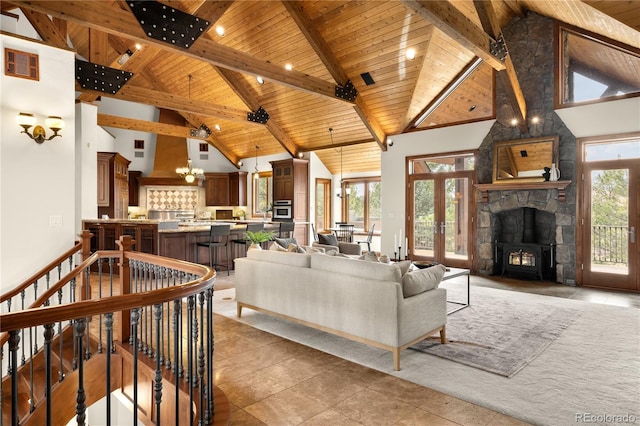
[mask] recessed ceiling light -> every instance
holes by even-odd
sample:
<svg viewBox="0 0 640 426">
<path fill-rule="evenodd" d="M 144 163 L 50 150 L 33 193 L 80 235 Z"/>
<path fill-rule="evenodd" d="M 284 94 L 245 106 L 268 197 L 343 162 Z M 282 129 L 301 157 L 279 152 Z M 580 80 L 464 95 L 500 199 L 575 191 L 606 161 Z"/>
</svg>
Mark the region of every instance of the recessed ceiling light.
<svg viewBox="0 0 640 426">
<path fill-rule="evenodd" d="M 217 26 L 216 29 L 216 33 L 221 37 L 225 35 L 225 31 L 224 27 L 220 26 Z"/>
<path fill-rule="evenodd" d="M 293 66 L 291 64 L 287 63 L 286 65 L 285 63 L 285 68 L 287 71 L 291 71 L 293 68 Z"/>
<path fill-rule="evenodd" d="M 139 43 L 136 43 L 135 46 L 136 50 L 140 50 L 142 47 L 143 46 Z"/>
<path fill-rule="evenodd" d="M 412 60 L 416 57 L 416 50 L 413 48 L 409 48 L 408 50 L 407 48 L 406 55 L 407 59 Z"/>
<path fill-rule="evenodd" d="M 264 80 L 263 77 L 259 76 L 256 77 L 257 82 L 261 85 L 264 84 Z"/>
<path fill-rule="evenodd" d="M 469 109 L 469 112 L 471 112 L 475 110 L 476 109 L 476 105 L 471 105 Z"/>
<path fill-rule="evenodd" d="M 218 131 L 221 131 L 221 128 L 219 124 L 215 124 L 214 128 Z"/>
</svg>

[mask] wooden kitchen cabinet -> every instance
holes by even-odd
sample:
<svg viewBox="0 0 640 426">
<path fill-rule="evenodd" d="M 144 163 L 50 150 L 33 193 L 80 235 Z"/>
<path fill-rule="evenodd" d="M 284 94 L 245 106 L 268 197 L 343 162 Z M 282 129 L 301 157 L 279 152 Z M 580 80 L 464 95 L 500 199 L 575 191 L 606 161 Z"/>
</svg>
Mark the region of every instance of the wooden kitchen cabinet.
<svg viewBox="0 0 640 426">
<path fill-rule="evenodd" d="M 205 201 L 207 206 L 247 206 L 247 172 L 234 172 L 232 173 L 205 173 Z"/>
<path fill-rule="evenodd" d="M 129 160 L 117 153 L 111 152 L 98 152 L 97 156 L 98 188 L 97 192 L 98 210 L 98 216 L 107 215 L 111 218 L 118 219 L 126 219 L 128 214 L 129 196 L 128 172 Z"/>
<path fill-rule="evenodd" d="M 301 159 L 289 159 L 271 162 L 273 169 L 273 201 L 284 200 L 292 200 L 292 215 L 294 221 L 298 221 L 307 222 L 309 213 L 308 190 L 309 182 L 308 161 Z"/>
<path fill-rule="evenodd" d="M 229 206 L 229 173 L 205 173 L 205 201 L 207 206 Z"/>
<path fill-rule="evenodd" d="M 140 187 L 139 179 L 142 175 L 142 171 L 135 171 L 129 170 L 128 175 L 128 191 L 129 197 L 128 206 L 139 206 L 139 185 Z"/>
<path fill-rule="evenodd" d="M 92 234 L 90 247 L 92 252 L 100 250 L 120 250 L 116 242 L 123 235 L 129 235 L 134 241 L 133 250 L 152 254 L 158 254 L 158 225 L 155 223 L 137 223 L 134 221 L 117 221 L 83 220 L 83 229 L 89 230 Z"/>
<path fill-rule="evenodd" d="M 237 172 L 229 173 L 229 200 L 230 206 L 247 206 L 247 178 L 248 172 Z"/>
</svg>

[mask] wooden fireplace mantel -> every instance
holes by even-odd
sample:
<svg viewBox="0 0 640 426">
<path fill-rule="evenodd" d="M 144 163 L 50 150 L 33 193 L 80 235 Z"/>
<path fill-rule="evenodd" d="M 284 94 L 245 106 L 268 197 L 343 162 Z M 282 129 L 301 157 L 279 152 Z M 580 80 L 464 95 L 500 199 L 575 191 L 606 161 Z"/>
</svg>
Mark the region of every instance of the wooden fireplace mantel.
<svg viewBox="0 0 640 426">
<path fill-rule="evenodd" d="M 525 182 L 480 184 L 475 184 L 476 189 L 480 191 L 483 203 L 488 201 L 488 191 L 514 190 L 527 190 L 550 189 L 558 189 L 558 200 L 564 202 L 565 200 L 565 188 L 572 182 L 569 180 L 561 180 L 557 181 Z"/>
</svg>

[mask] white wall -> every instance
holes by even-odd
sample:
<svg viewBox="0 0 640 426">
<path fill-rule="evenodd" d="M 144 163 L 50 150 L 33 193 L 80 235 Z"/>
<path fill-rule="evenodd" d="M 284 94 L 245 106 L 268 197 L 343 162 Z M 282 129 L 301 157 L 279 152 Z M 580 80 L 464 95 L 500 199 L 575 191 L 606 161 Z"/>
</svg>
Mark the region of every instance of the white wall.
<svg viewBox="0 0 640 426">
<path fill-rule="evenodd" d="M 555 111 L 574 135 L 579 138 L 581 137 L 598 136 L 640 131 L 640 97 L 631 98 L 595 104 L 560 109 Z"/>
<path fill-rule="evenodd" d="M 394 144 L 381 155 L 382 181 L 381 185 L 382 201 L 382 222 L 381 253 L 386 254 L 392 254 L 394 250 L 394 233 L 398 234 L 402 229 L 403 240 L 406 235 L 405 222 L 406 199 L 405 180 L 406 171 L 405 160 L 407 156 L 421 155 L 477 149 L 493 124 L 494 120 L 481 122 L 391 136 Z M 405 245 L 403 241 L 403 253 Z"/>
<path fill-rule="evenodd" d="M 75 201 L 76 207 L 75 213 L 77 218 L 75 231 L 78 235 L 82 230 L 81 219 L 88 218 L 97 218 L 97 161 L 98 141 L 97 108 L 95 105 L 82 102 L 77 104 L 75 109 L 76 119 L 76 170 L 78 178 L 75 182 L 75 188 L 77 196 Z"/>
<path fill-rule="evenodd" d="M 51 48 L 45 45 L 6 35 L 0 33 L 0 49 L 7 47 L 39 55 L 40 81 L 5 76 L 4 71 L 0 77 L 1 99 L 0 121 L 2 125 L 0 132 L 0 282 L 4 291 L 14 287 L 33 272 L 35 267 L 42 267 L 63 251 L 72 247 L 76 237 L 76 186 L 75 141 L 74 52 Z M 42 125 L 48 115 L 60 115 L 65 122 L 65 127 L 61 132 L 62 136 L 39 145 L 20 132 L 21 128 L 16 124 L 15 117 L 20 112 L 33 113 Z"/>
</svg>

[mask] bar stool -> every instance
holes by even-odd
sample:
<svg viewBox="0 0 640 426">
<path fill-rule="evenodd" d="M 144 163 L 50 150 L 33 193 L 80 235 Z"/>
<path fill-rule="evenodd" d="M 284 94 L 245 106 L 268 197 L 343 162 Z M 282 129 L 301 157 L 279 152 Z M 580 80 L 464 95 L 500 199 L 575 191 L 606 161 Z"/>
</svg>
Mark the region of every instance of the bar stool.
<svg viewBox="0 0 640 426">
<path fill-rule="evenodd" d="M 226 269 L 230 276 L 229 259 L 230 259 L 228 246 L 231 225 L 227 224 L 225 225 L 214 225 L 210 226 L 209 241 L 205 242 L 196 242 L 195 249 L 195 260 L 198 264 L 199 247 L 208 247 L 209 253 L 209 266 L 212 268 L 225 266 L 218 263 L 218 250 L 224 247 L 226 256 Z"/>
<path fill-rule="evenodd" d="M 293 222 L 280 222 L 279 227 L 278 237 L 281 238 L 292 238 L 295 227 L 295 223 Z"/>
<path fill-rule="evenodd" d="M 264 230 L 264 223 L 250 223 L 246 225 L 245 232 L 256 232 Z M 248 247 L 251 243 L 251 241 L 245 237 L 246 238 L 232 240 L 233 245 L 240 245 L 244 246 L 244 257 L 248 249 Z"/>
</svg>

